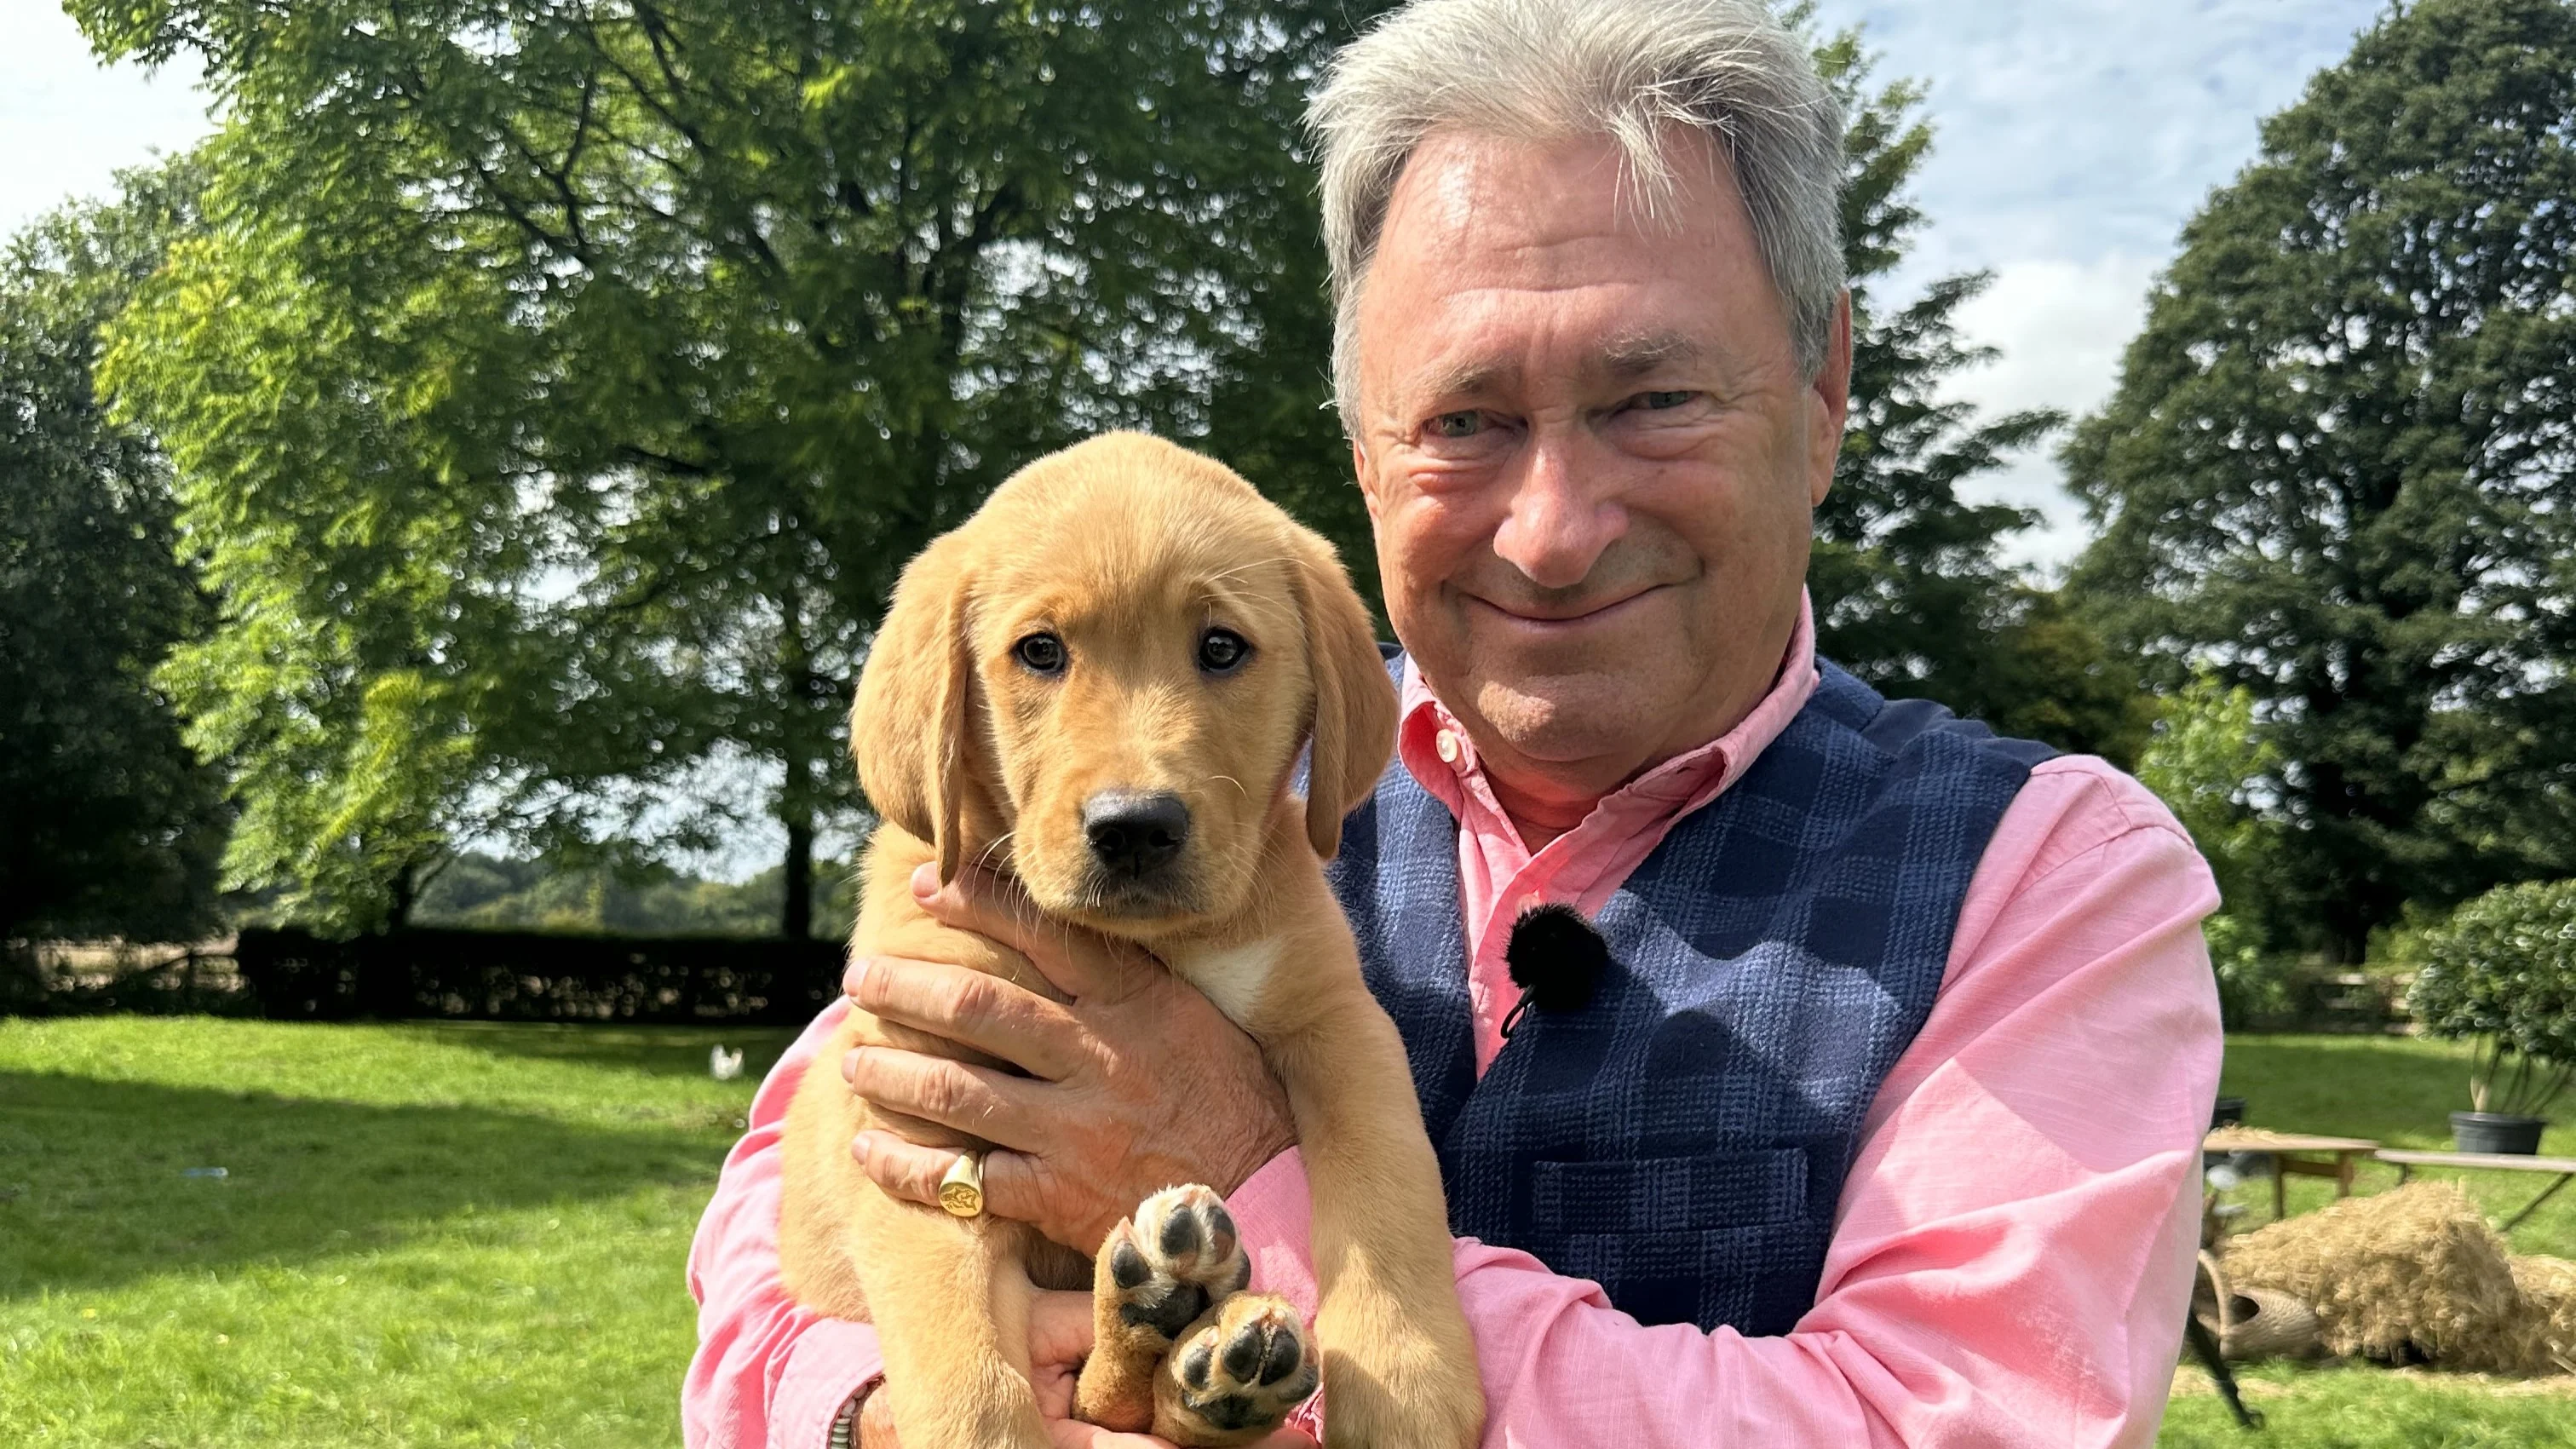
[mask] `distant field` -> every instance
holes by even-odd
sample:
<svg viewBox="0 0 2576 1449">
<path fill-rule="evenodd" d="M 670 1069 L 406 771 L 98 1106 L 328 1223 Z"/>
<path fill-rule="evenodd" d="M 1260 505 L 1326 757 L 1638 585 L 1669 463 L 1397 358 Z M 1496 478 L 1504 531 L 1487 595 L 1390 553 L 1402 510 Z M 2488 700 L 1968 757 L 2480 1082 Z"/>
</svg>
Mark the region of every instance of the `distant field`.
<svg viewBox="0 0 2576 1449">
<path fill-rule="evenodd" d="M 787 1042 L 786 1033 L 466 1024 L 321 1026 L 192 1019 L 109 1018 L 0 1025 L 0 1449 L 337 1449 L 341 1446 L 615 1449 L 676 1444 L 676 1390 L 694 1332 L 681 1274 L 687 1239 L 758 1076 Z M 2241 1435 L 2207 1394 L 2178 1397 L 2162 1443 L 2309 1449 L 2576 1445 L 2576 1400 L 2565 1385 L 2504 1384 L 2353 1368 L 2257 1371 L 2251 1391 L 2274 1427 L 2259 1439 Z M 2230 1043 L 2228 1090 L 2251 1098 L 2253 1123 L 2442 1145 L 2444 1112 L 2464 1097 L 2458 1054 L 2429 1043 L 2250 1036 Z M 2514 1237 L 2518 1251 L 2576 1254 L 2576 1202 L 2554 1202 Z M 2529 1180 L 2483 1173 L 2467 1185 L 2499 1217 L 2538 1189 Z M 747 1048 L 745 1080 L 711 1081 L 705 1053 L 716 1042 Z M 2297 1182 L 2294 1211 L 2326 1201 L 2328 1186 Z M 2547 1150 L 2576 1151 L 2576 1136 L 2558 1129 Z M 2394 1174 L 2371 1168 L 2364 1190 L 2381 1190 Z M 225 1178 L 188 1178 L 186 1169 L 219 1166 Z"/>
</svg>

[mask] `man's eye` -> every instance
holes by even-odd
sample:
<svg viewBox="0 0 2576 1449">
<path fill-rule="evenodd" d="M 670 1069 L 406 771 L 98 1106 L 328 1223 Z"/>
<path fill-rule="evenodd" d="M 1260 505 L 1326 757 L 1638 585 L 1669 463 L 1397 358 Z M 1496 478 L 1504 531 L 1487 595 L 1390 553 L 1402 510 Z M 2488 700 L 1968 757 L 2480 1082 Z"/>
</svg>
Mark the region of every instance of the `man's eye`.
<svg viewBox="0 0 2576 1449">
<path fill-rule="evenodd" d="M 1667 410 L 1685 405 L 1697 396 L 1695 392 L 1684 390 L 1674 391 L 1655 391 L 1642 394 L 1638 398 L 1639 405 L 1648 410 Z"/>
<path fill-rule="evenodd" d="M 1013 646 L 1013 655 L 1023 666 L 1040 675 L 1050 676 L 1060 673 L 1065 666 L 1066 654 L 1061 640 L 1052 634 L 1038 633 L 1023 638 Z"/>
<path fill-rule="evenodd" d="M 1436 437 L 1456 439 L 1474 436 L 1483 430 L 1484 420 L 1480 412 L 1470 410 L 1440 414 L 1431 420 L 1429 429 Z"/>
<path fill-rule="evenodd" d="M 1225 629 L 1210 629 L 1202 636 L 1198 654 L 1198 667 L 1212 674 L 1225 674 L 1236 670 L 1252 652 L 1249 643 L 1239 635 Z"/>
</svg>

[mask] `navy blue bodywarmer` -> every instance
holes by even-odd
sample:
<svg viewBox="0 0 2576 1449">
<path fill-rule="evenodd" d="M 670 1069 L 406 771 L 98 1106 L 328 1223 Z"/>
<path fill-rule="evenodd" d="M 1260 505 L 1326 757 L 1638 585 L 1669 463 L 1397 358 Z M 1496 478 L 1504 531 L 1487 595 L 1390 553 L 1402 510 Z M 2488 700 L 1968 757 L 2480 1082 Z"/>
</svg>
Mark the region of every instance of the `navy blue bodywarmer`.
<svg viewBox="0 0 2576 1449">
<path fill-rule="evenodd" d="M 1443 1174 L 1453 1233 L 1529 1252 L 1557 1273 L 1598 1281 L 1614 1305 L 1645 1323 L 1725 1324 L 1751 1335 L 1784 1334 L 1813 1305 L 1840 1192 L 1876 1091 L 1921 1027 L 1940 986 L 1965 891 L 1999 820 L 2046 747 L 2003 738 L 1928 701 L 1890 701 L 1827 662 L 1816 694 L 1735 785 L 1679 822 L 1594 918 L 1613 962 L 1590 1004 L 1577 1012 L 1529 1012 L 1481 1080 L 1474 1073 L 1453 816 L 1396 762 L 1348 823 L 1329 877 L 1353 923 L 1367 982 L 1398 1025 Z"/>
</svg>

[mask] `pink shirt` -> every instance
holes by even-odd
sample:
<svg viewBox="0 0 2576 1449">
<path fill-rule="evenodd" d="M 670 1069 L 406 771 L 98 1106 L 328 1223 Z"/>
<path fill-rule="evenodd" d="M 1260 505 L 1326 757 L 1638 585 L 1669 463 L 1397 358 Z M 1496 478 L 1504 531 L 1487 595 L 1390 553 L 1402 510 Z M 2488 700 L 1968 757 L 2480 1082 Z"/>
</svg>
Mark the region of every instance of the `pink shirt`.
<svg viewBox="0 0 2576 1449">
<path fill-rule="evenodd" d="M 1876 1098 L 1841 1199 L 1815 1307 L 1785 1337 L 1638 1325 L 1588 1281 L 1557 1276 L 1525 1254 L 1458 1239 L 1454 1262 L 1488 1397 L 1487 1446 L 2084 1446 L 2145 1445 L 2154 1439 L 2179 1346 L 2197 1240 L 2199 1139 L 2215 1092 L 2221 1048 L 2216 996 L 2197 922 L 2218 902 L 2208 871 L 2177 822 L 2142 786 L 2095 758 L 2061 757 L 2037 767 L 2000 822 L 1968 890 L 1938 999 Z M 701 1344 L 682 1395 L 687 1444 L 819 1449 L 837 1405 L 879 1371 L 872 1330 L 817 1317 L 787 1302 L 776 1279 L 777 1135 L 796 1083 L 845 1007 L 833 1005 L 781 1060 L 763 1085 L 691 1251 L 690 1288 L 701 1305 Z M 1815 688 L 1812 624 L 1804 612 L 1774 689 L 1733 732 L 1610 795 L 1577 827 L 1533 855 L 1496 805 L 1462 729 L 1409 677 L 1398 752 L 1411 773 L 1460 816 L 1460 874 L 1480 1072 L 1499 1046 L 1499 1021 L 1517 995 L 1499 963 L 1499 933 L 1529 896 L 1596 909 L 1677 821 L 1736 781 Z M 1294 1150 L 1268 1164 L 1229 1199 L 1255 1263 L 1254 1284 L 1314 1310 L 1305 1178 Z"/>
</svg>

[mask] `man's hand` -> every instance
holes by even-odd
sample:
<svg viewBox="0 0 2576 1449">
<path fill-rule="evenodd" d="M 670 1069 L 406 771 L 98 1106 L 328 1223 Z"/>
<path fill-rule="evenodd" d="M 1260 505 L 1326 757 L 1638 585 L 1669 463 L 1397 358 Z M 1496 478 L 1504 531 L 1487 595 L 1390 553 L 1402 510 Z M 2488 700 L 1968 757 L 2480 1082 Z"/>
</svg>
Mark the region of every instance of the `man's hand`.
<svg viewBox="0 0 2576 1449">
<path fill-rule="evenodd" d="M 1030 1320 L 1032 1385 L 1054 1449 L 1174 1449 L 1168 1442 L 1150 1435 L 1112 1432 L 1071 1418 L 1078 1370 L 1092 1347 L 1093 1327 L 1091 1295 L 1079 1292 L 1044 1292 L 1037 1294 Z M 859 1449 L 900 1449 L 887 1396 L 873 1392 L 862 1407 L 858 1428 Z M 1313 1449 L 1313 1440 L 1293 1430 L 1283 1429 L 1260 1442 L 1256 1449 Z"/>
<path fill-rule="evenodd" d="M 1043 919 L 1015 885 L 972 871 L 944 890 L 926 865 L 912 881 L 917 900 L 941 922 L 994 939 L 1072 999 L 1062 1005 L 996 976 L 950 965 L 881 957 L 853 962 L 844 987 L 858 1005 L 879 1017 L 963 1044 L 1019 1067 L 1027 1077 L 896 1049 L 863 1047 L 846 1055 L 842 1072 L 857 1094 L 877 1108 L 968 1132 L 996 1144 L 984 1163 L 985 1211 L 1035 1225 L 1049 1237 L 1088 1254 L 1145 1197 L 1168 1186 L 1200 1182 L 1226 1195 L 1296 1139 L 1285 1096 L 1264 1065 L 1255 1044 L 1196 991 L 1138 949 Z M 954 1149 L 924 1148 L 883 1130 L 860 1135 L 852 1150 L 872 1179 L 897 1197 L 934 1205 L 939 1179 L 957 1159 Z"/>
</svg>

